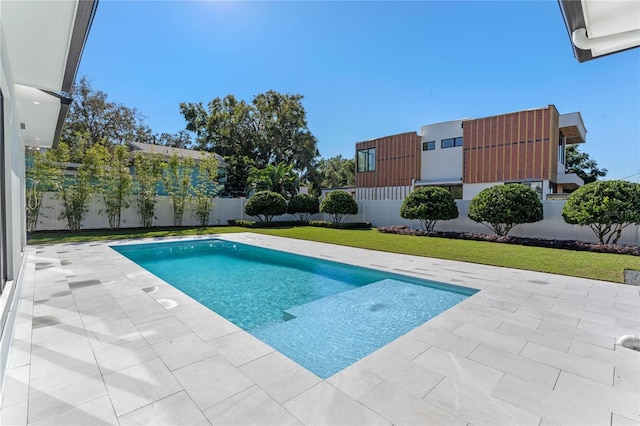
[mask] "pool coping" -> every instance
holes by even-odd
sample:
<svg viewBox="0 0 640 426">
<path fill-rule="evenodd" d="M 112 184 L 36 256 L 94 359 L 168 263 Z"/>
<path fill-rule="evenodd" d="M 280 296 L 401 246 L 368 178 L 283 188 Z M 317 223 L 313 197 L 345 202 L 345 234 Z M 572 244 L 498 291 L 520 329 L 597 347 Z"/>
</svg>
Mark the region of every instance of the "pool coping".
<svg viewBox="0 0 640 426">
<path fill-rule="evenodd" d="M 115 424 L 188 422 L 281 424 L 504 423 L 514 424 L 575 423 L 615 424 L 640 420 L 640 353 L 615 345 L 619 335 L 640 333 L 640 296 L 638 287 L 579 278 L 390 253 L 248 233 L 30 247 L 0 416 L 2 423 L 63 422 L 73 417 Z M 324 381 L 107 247 L 109 245 L 207 238 L 218 238 L 476 289 L 478 293 Z M 148 381 L 158 381 L 163 389 L 149 388 Z M 174 418 L 176 406 L 182 407 L 179 419 Z M 69 385 L 85 391 L 69 393 Z M 60 362 L 45 362 L 44 355 Z M 158 287 L 152 294 L 143 290 Z"/>
</svg>

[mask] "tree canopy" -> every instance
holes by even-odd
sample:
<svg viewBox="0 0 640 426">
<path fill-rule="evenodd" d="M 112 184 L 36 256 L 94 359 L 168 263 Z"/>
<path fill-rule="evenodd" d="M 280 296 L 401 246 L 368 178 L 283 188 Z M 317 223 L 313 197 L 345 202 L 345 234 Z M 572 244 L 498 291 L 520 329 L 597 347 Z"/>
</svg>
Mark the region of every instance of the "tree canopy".
<svg viewBox="0 0 640 426">
<path fill-rule="evenodd" d="M 423 187 L 411 192 L 407 198 L 403 201 L 400 212 L 402 218 L 419 220 L 424 231 L 431 233 L 439 220 L 448 220 L 457 218 L 459 213 L 454 198 L 448 190 L 438 187 Z"/>
<path fill-rule="evenodd" d="M 600 178 L 605 177 L 608 172 L 607 168 L 599 168 L 597 162 L 590 158 L 588 154 L 580 151 L 577 145 L 568 145 L 566 148 L 566 153 L 565 168 L 567 173 L 575 173 L 583 180 L 585 184 L 593 182 Z"/>
<path fill-rule="evenodd" d="M 234 181 L 248 175 L 248 170 L 252 165 L 259 170 L 280 163 L 291 164 L 295 172 L 301 175 L 313 166 L 314 159 L 319 155 L 316 138 L 309 131 L 306 118 L 306 112 L 302 104 L 303 95 L 282 94 L 271 90 L 255 96 L 250 103 L 230 95 L 223 98 L 216 98 L 209 102 L 206 109 L 202 103 L 182 103 L 179 108 L 187 123 L 186 128 L 196 134 L 196 144 L 201 149 L 218 153 L 237 169 L 227 176 L 228 187 L 236 191 L 240 188 L 244 188 L 246 181 Z"/>
<path fill-rule="evenodd" d="M 633 223 L 640 224 L 640 184 L 619 180 L 592 182 L 583 186 L 572 193 L 563 207 L 562 216 L 567 223 L 590 227 L 598 238 L 600 243 L 616 243 L 621 236 L 622 230 Z"/>
</svg>

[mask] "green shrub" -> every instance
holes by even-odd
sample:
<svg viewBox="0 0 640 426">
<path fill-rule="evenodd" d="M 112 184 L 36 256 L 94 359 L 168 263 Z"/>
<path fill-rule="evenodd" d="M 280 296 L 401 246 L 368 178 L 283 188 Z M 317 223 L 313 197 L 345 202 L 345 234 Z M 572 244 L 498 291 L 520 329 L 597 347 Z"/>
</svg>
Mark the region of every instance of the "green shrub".
<svg viewBox="0 0 640 426">
<path fill-rule="evenodd" d="M 341 223 L 346 215 L 353 215 L 358 213 L 358 206 L 354 198 L 348 193 L 344 191 L 334 191 L 327 194 L 327 195 L 322 201 L 320 205 L 320 211 L 329 214 L 333 223 Z"/>
<path fill-rule="evenodd" d="M 498 235 L 505 236 L 516 226 L 523 223 L 533 223 L 543 219 L 543 207 L 538 195 L 533 189 L 520 184 L 509 184 L 505 185 L 496 185 L 485 189 L 475 196 L 470 202 L 468 215 L 471 220 L 482 223 Z"/>
<path fill-rule="evenodd" d="M 598 238 L 601 244 L 608 243 L 616 244 L 624 228 L 632 224 L 640 224 L 640 184 L 618 180 L 598 181 L 587 184 L 572 193 L 565 204 L 562 213 L 565 222 L 590 227 Z"/>
<path fill-rule="evenodd" d="M 451 193 L 443 188 L 435 187 L 424 187 L 416 190 L 409 194 L 403 202 L 400 212 L 401 217 L 406 219 L 419 220 L 424 231 L 428 232 L 432 232 L 436 224 L 440 220 L 448 220 L 457 218 L 459 214 L 456 203 Z"/>
<path fill-rule="evenodd" d="M 288 213 L 296 215 L 299 220 L 304 221 L 308 221 L 311 215 L 319 212 L 319 202 L 317 198 L 311 195 L 307 194 L 297 194 L 291 198 L 288 204 Z"/>
<path fill-rule="evenodd" d="M 245 206 L 245 214 L 256 217 L 261 221 L 269 222 L 273 217 L 286 213 L 287 209 L 287 205 L 283 196 L 277 193 L 269 191 L 261 191 L 253 195 L 247 202 Z"/>
<path fill-rule="evenodd" d="M 368 222 L 353 222 L 339 223 L 324 221 L 311 221 L 307 223 L 311 226 L 327 228 L 338 229 L 371 229 L 372 224 Z"/>
</svg>

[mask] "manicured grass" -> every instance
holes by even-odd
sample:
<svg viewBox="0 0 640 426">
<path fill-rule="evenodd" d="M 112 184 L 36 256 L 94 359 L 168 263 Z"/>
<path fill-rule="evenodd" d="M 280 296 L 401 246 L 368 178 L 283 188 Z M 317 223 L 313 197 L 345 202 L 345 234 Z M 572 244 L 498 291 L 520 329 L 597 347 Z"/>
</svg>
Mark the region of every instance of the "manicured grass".
<svg viewBox="0 0 640 426">
<path fill-rule="evenodd" d="M 617 282 L 624 282 L 623 269 L 633 269 L 640 270 L 640 257 L 635 256 L 572 251 L 538 247 L 531 247 L 499 243 L 387 234 L 380 233 L 375 230 L 344 230 L 309 227 L 250 229 L 235 227 L 209 227 L 205 228 L 154 229 L 150 230 L 86 231 L 75 233 L 37 233 L 31 236 L 30 244 L 41 244 L 65 242 L 82 242 L 136 238 L 146 238 L 170 236 L 183 236 L 220 233 L 249 232 L 323 242 L 360 248 L 461 261 L 588 278 Z"/>
</svg>

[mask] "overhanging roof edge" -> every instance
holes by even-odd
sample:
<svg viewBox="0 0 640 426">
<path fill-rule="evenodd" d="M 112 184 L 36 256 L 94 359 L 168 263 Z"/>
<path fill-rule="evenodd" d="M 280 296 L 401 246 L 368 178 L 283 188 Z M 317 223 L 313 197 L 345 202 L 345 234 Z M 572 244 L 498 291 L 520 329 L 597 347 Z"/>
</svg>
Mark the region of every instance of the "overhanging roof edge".
<svg viewBox="0 0 640 426">
<path fill-rule="evenodd" d="M 99 0 L 78 0 L 78 4 L 72 32 L 62 85 L 61 91 L 66 92 L 70 92 L 76 76 L 79 67 L 80 61 L 97 8 Z"/>
</svg>

